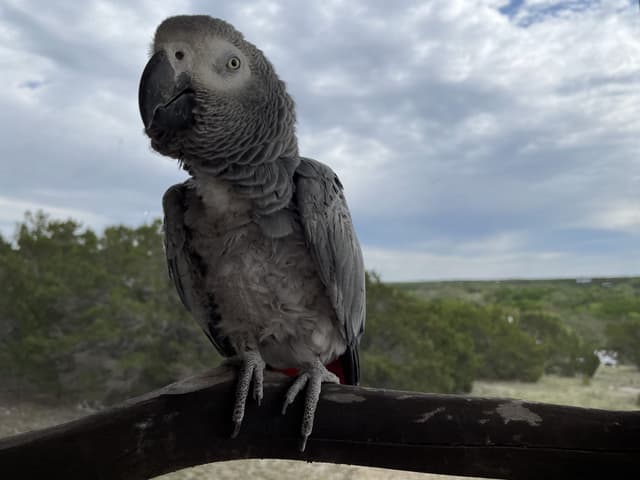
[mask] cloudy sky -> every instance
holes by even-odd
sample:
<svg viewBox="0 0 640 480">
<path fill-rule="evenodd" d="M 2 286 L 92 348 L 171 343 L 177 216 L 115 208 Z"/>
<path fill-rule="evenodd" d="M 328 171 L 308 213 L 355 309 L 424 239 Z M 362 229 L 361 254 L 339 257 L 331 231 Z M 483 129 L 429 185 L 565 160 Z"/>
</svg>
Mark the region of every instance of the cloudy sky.
<svg viewBox="0 0 640 480">
<path fill-rule="evenodd" d="M 379 272 L 384 280 L 640 275 L 640 14 L 636 0 L 569 1 L 525 0 L 359 1 L 355 0 L 289 1 L 21 1 L 1 0 L 0 5 L 0 171 L 0 231 L 9 238 L 26 210 L 42 209 L 57 218 L 72 217 L 95 229 L 116 223 L 136 225 L 161 215 L 160 199 L 166 187 L 185 178 L 174 162 L 150 151 L 137 110 L 137 88 L 155 26 L 169 15 L 204 12 L 227 20 L 267 54 L 297 102 L 300 152 L 329 164 L 342 178 L 369 269 Z"/>
</svg>

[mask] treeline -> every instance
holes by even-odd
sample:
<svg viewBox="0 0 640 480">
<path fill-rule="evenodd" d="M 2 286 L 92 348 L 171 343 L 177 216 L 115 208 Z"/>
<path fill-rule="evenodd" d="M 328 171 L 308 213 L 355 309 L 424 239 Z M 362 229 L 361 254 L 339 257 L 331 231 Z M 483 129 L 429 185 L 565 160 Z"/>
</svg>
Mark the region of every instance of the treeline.
<svg viewBox="0 0 640 480">
<path fill-rule="evenodd" d="M 616 278 L 594 278 L 539 280 L 475 281 L 405 283 L 394 285 L 404 291 L 409 292 L 427 301 L 453 299 L 469 304 L 482 306 L 499 305 L 504 310 L 528 315 L 532 312 L 543 313 L 547 320 L 524 320 L 537 326 L 541 322 L 555 324 L 554 320 L 549 321 L 549 316 L 561 320 L 563 325 L 579 336 L 583 343 L 616 353 L 621 362 L 640 366 L 640 277 L 620 277 Z M 575 345 L 575 340 L 570 341 Z"/>
<path fill-rule="evenodd" d="M 167 275 L 159 221 L 133 228 L 121 226 L 109 227 L 100 235 L 74 222 L 52 220 L 40 213 L 28 214 L 11 241 L 0 238 L 0 369 L 2 376 L 1 393 L 36 398 L 84 398 L 109 403 L 144 392 L 219 364 L 220 358 L 182 306 Z M 521 310 L 510 305 L 480 304 L 459 298 L 426 299 L 383 283 L 374 273 L 367 276 L 367 329 L 360 349 L 364 385 L 437 392 L 469 392 L 474 378 L 536 381 L 544 372 L 591 376 L 599 364 L 593 352 L 595 346 L 569 327 L 559 317 L 539 309 Z"/>
<path fill-rule="evenodd" d="M 384 284 L 374 275 L 368 275 L 367 334 L 363 340 L 364 381 L 373 385 L 441 392 L 468 392 L 475 378 L 499 380 L 537 381 L 544 372 L 570 376 L 581 374 L 590 378 L 600 364 L 594 352 L 595 346 L 585 341 L 555 316 L 541 311 L 520 311 L 493 304 L 485 305 L 449 298 L 426 300 L 410 293 Z"/>
<path fill-rule="evenodd" d="M 5 241 L 0 242 L 0 367 L 4 379 L 0 388 L 24 396 L 87 398 L 110 402 L 147 391 L 218 363 L 219 358 L 181 305 L 167 276 L 162 246 L 159 221 L 135 228 L 112 226 L 99 235 L 73 221 L 54 221 L 39 213 L 27 216 L 17 231 L 13 245 Z"/>
</svg>

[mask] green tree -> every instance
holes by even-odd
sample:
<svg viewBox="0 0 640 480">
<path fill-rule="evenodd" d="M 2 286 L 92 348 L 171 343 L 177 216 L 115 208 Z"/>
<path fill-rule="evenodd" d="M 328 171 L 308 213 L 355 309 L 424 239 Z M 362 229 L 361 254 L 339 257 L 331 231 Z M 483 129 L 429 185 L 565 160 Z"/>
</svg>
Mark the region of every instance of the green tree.
<svg viewBox="0 0 640 480">
<path fill-rule="evenodd" d="M 593 376 L 599 364 L 599 358 L 594 354 L 595 346 L 587 343 L 565 324 L 561 320 L 558 316 L 540 311 L 524 312 L 520 315 L 519 322 L 521 329 L 528 333 L 543 350 L 545 359 L 544 366 L 545 372 L 568 376 L 572 376 L 579 373 L 589 377 Z"/>
<path fill-rule="evenodd" d="M 473 347 L 478 359 L 477 377 L 485 379 L 532 381 L 537 381 L 543 373 L 544 367 L 544 353 L 532 337 L 520 329 L 511 312 L 495 305 L 480 305 L 449 299 L 432 301 L 431 311 L 443 318 L 458 331 L 470 333 L 473 343 Z"/>
<path fill-rule="evenodd" d="M 384 387 L 437 392 L 464 392 L 470 390 L 476 367 L 476 358 L 473 351 L 473 344 L 468 334 L 457 331 L 439 317 L 430 315 L 426 302 L 381 282 L 376 274 L 367 274 L 367 330 L 361 345 L 363 384 Z"/>
<path fill-rule="evenodd" d="M 96 251 L 96 237 L 90 230 L 80 233 L 78 224 L 72 221 L 50 221 L 41 213 L 26 216 L 26 221 L 18 229 L 15 240 L 16 249 L 4 250 L 0 260 L 0 268 L 8 280 L 3 290 L 2 317 L 6 320 L 9 332 L 3 341 L 5 350 L 5 367 L 12 379 L 21 379 L 21 388 L 29 390 L 45 390 L 59 394 L 63 393 L 62 375 L 73 368 L 73 354 L 84 333 L 85 323 L 92 313 L 99 293 L 98 285 L 105 279 L 96 275 L 96 267 L 92 257 Z"/>
<path fill-rule="evenodd" d="M 182 306 L 167 275 L 158 221 L 135 228 L 119 226 L 107 228 L 102 237 L 72 221 L 53 221 L 41 213 L 28 214 L 16 233 L 14 249 L 0 242 L 0 274 L 6 287 L 0 292 L 0 318 L 2 322 L 0 365 L 6 377 L 4 388 L 27 394 L 42 393 L 57 396 L 95 398 L 115 400 L 155 388 L 202 368 L 218 363 L 219 357 Z"/>
<path fill-rule="evenodd" d="M 168 276 L 162 245 L 160 220 L 136 227 L 112 226 L 98 234 L 74 221 L 52 220 L 42 213 L 27 214 L 11 243 L 0 236 L 0 360 L 4 390 L 39 395 L 92 398 L 111 401 L 138 394 L 219 363 L 219 357 L 181 303 Z M 367 330 L 361 345 L 362 381 L 367 385 L 436 392 L 467 392 L 475 378 L 536 381 L 543 372 L 592 375 L 598 365 L 593 346 L 615 348 L 624 360 L 640 363 L 640 302 L 640 281 L 596 283 L 587 287 L 570 281 L 516 282 L 506 286 L 501 283 L 448 282 L 413 285 L 411 290 L 383 283 L 376 274 L 367 275 Z M 603 318 L 607 323 L 606 342 L 593 343 L 605 334 Z"/>
<path fill-rule="evenodd" d="M 628 362 L 633 364 L 640 369 L 640 313 L 628 313 L 628 318 L 609 323 L 606 328 L 606 332 L 608 340 L 608 349 L 613 350 L 618 352 L 620 360 L 624 362 Z"/>
</svg>

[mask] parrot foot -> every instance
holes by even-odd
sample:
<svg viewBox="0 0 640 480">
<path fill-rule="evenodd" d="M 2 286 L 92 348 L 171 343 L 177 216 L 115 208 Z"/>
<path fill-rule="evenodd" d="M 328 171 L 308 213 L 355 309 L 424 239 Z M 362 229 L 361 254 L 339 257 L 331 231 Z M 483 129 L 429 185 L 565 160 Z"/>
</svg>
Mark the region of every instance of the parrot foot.
<svg viewBox="0 0 640 480">
<path fill-rule="evenodd" d="M 248 351 L 226 361 L 227 364 L 239 365 L 235 402 L 232 416 L 232 420 L 234 427 L 231 438 L 235 438 L 239 433 L 244 415 L 246 402 L 252 378 L 253 380 L 253 398 L 260 407 L 263 397 L 263 387 L 265 363 L 259 353 L 255 351 Z"/>
<path fill-rule="evenodd" d="M 317 359 L 313 366 L 302 371 L 293 384 L 287 392 L 284 404 L 282 410 L 282 414 L 285 414 L 288 406 L 292 404 L 299 392 L 306 386 L 306 396 L 301 430 L 302 436 L 300 447 L 300 451 L 304 452 L 307 440 L 311 433 L 313 428 L 315 413 L 321 391 L 321 385 L 323 382 L 340 384 L 340 382 L 337 376 L 327 370 L 325 366 Z"/>
</svg>

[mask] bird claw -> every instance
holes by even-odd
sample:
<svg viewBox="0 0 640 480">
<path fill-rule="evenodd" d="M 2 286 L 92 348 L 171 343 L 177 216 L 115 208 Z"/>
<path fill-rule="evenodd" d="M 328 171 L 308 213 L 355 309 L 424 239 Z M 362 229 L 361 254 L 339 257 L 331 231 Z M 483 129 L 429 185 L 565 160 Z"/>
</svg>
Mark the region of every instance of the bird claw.
<svg viewBox="0 0 640 480">
<path fill-rule="evenodd" d="M 301 428 L 302 438 L 299 451 L 304 452 L 306 447 L 307 440 L 311 433 L 313 428 L 315 413 L 321 391 L 321 385 L 323 382 L 330 383 L 339 383 L 338 377 L 327 370 L 318 359 L 315 364 L 309 369 L 300 374 L 294 383 L 287 392 L 281 414 L 285 414 L 288 406 L 293 402 L 300 391 L 306 386 L 306 394 L 302 425 Z"/>
<path fill-rule="evenodd" d="M 305 450 L 308 437 L 308 436 L 303 435 L 301 440 L 299 450 L 300 452 L 304 452 Z"/>
<path fill-rule="evenodd" d="M 262 362 L 261 368 L 257 368 L 261 365 L 258 365 L 255 369 L 254 367 L 253 376 L 254 383 L 253 390 L 253 398 L 256 402 L 259 407 L 261 404 L 263 397 L 264 370 L 265 365 L 261 358 L 260 361 Z"/>
<path fill-rule="evenodd" d="M 239 433 L 241 425 L 241 422 L 234 422 L 234 427 L 233 431 L 231 435 L 231 438 L 236 438 Z"/>
<path fill-rule="evenodd" d="M 253 388 L 253 397 L 260 406 L 263 396 L 263 384 L 265 363 L 258 352 L 253 351 L 249 351 L 228 362 L 231 364 L 240 364 L 236 390 L 236 396 L 232 418 L 234 427 L 231 438 L 235 438 L 238 434 L 244 417 L 245 408 L 251 382 L 252 378 L 254 383 Z"/>
<path fill-rule="evenodd" d="M 302 372 L 296 379 L 292 386 L 288 390 L 285 397 L 285 401 L 283 405 L 282 411 L 282 415 L 285 415 L 287 410 L 288 406 L 292 404 L 298 394 L 307 384 L 309 380 L 310 376 L 308 372 Z"/>
</svg>

